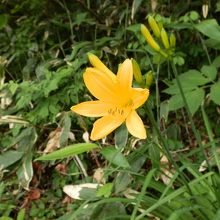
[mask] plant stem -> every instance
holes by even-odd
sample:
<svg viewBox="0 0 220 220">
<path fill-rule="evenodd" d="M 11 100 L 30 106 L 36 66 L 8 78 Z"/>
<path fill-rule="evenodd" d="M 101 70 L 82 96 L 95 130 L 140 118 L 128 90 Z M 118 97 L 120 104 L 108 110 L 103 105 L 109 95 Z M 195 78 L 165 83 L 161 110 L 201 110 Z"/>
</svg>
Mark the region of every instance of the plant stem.
<svg viewBox="0 0 220 220">
<path fill-rule="evenodd" d="M 175 78 L 176 78 L 176 81 L 180 91 L 180 94 L 183 100 L 185 108 L 186 108 L 188 115 L 189 120 L 192 127 L 193 132 L 195 136 L 197 142 L 203 153 L 209 169 L 210 171 L 210 167 L 211 168 L 206 154 L 201 140 L 201 137 L 198 131 L 195 126 L 192 115 L 190 111 L 189 106 L 187 102 L 186 98 L 183 91 L 182 85 L 181 85 L 177 70 L 175 65 L 172 61 L 171 64 Z"/>
<path fill-rule="evenodd" d="M 216 150 L 216 145 L 214 140 L 213 137 L 212 129 L 211 128 L 208 117 L 206 113 L 203 105 L 201 105 L 202 114 L 204 122 L 207 132 L 210 142 L 212 148 L 212 152 L 214 156 L 216 164 L 218 168 L 219 174 L 220 172 L 220 164 L 218 156 Z"/>
<path fill-rule="evenodd" d="M 149 119 L 151 123 L 155 129 L 157 133 L 157 134 L 161 141 L 167 157 L 168 159 L 172 164 L 176 170 L 179 174 L 183 183 L 186 187 L 191 195 L 192 195 L 192 192 L 189 186 L 185 176 L 184 177 L 184 173 L 180 171 L 179 167 L 173 158 L 169 150 L 168 144 L 167 143 L 161 133 L 158 127 L 157 123 L 154 118 L 152 111 L 148 105 L 148 104 L 146 105 L 147 109 L 147 114 Z"/>
</svg>

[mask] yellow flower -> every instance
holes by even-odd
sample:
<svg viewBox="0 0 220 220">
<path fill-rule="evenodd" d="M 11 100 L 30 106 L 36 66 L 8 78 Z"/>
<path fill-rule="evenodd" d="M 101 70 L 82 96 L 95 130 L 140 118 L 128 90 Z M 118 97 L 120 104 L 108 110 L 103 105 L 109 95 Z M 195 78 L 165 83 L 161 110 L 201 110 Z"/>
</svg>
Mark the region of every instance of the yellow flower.
<svg viewBox="0 0 220 220">
<path fill-rule="evenodd" d="M 94 54 L 89 54 L 89 59 L 94 68 L 87 68 L 83 76 L 85 84 L 88 89 L 93 96 L 99 100 L 84 102 L 71 107 L 72 111 L 81 115 L 89 117 L 102 117 L 95 121 L 91 134 L 91 140 L 97 140 L 103 138 L 109 134 L 124 122 L 129 132 L 134 136 L 141 139 L 146 139 L 146 131 L 142 121 L 135 110 L 145 103 L 149 95 L 149 90 L 140 88 L 132 88 L 133 72 L 131 59 L 127 59 L 120 65 L 116 76 L 112 71 L 110 71 Z"/>
</svg>

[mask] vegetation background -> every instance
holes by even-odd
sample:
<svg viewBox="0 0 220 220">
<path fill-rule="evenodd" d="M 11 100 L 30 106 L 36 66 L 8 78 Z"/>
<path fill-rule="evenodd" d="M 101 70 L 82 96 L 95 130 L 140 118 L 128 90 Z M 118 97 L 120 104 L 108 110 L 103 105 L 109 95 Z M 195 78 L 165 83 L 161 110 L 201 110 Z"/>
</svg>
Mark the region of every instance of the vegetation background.
<svg viewBox="0 0 220 220">
<path fill-rule="evenodd" d="M 125 219 L 138 220 L 145 219 L 220 220 L 220 166 L 219 159 L 220 127 L 220 83 L 219 76 L 220 58 L 219 54 L 220 44 L 220 28 L 219 23 L 220 1 L 210 0 L 177 1 L 167 0 L 114 0 L 77 0 L 73 1 L 63 0 L 0 0 L 0 158 L 0 220 L 47 219 L 73 219 L 84 220 Z M 93 144 L 88 141 L 94 119 L 82 117 L 71 112 L 70 107 L 80 102 L 93 99 L 83 83 L 82 74 L 88 65 L 87 52 L 95 53 L 113 72 L 117 72 L 118 64 L 128 58 L 134 58 L 139 64 L 144 78 L 150 69 L 155 77 L 150 89 L 150 98 L 139 112 L 148 130 L 148 140 L 138 140 L 128 134 L 124 126 L 103 140 Z M 148 46 L 140 32 L 140 23 L 147 25 L 147 15 L 153 16 L 157 22 L 162 24 L 169 35 L 174 32 L 176 39 L 176 47 L 171 60 L 167 60 L 158 55 Z M 70 153 L 65 156 L 63 152 L 46 160 L 35 160 L 40 156 L 66 147 L 71 146 L 79 151 Z"/>
</svg>

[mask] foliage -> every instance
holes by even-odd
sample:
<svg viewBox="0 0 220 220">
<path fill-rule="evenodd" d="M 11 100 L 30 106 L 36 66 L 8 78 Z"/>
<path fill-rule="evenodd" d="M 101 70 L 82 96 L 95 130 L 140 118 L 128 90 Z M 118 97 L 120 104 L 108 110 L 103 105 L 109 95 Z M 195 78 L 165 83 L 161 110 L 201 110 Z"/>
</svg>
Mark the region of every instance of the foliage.
<svg viewBox="0 0 220 220">
<path fill-rule="evenodd" d="M 127 1 L 121 0 L 113 1 L 105 0 L 101 1 L 33 0 L 22 0 L 14 1 L 0 0 L 0 38 L 0 181 L 0 219 L 60 219 L 130 219 L 134 220 L 143 219 L 205 219 L 219 219 L 220 213 L 219 207 L 220 169 L 218 145 L 220 141 L 219 116 L 220 112 L 220 81 L 219 77 L 220 59 L 217 52 L 220 48 L 220 27 L 218 23 L 220 2 L 203 1 L 145 1 L 137 0 Z M 82 74 L 89 65 L 87 56 L 89 52 L 97 55 L 115 74 L 118 68 L 117 64 L 132 57 L 139 75 L 139 81 L 133 83 L 135 87 L 150 87 L 150 96 L 146 104 L 138 112 L 147 128 L 148 138 L 144 140 L 138 140 L 129 135 L 124 125 L 117 129 L 115 133 L 96 143 L 90 143 L 89 136 L 94 119 L 82 117 L 70 111 L 71 106 L 80 102 L 94 100 L 84 85 Z M 149 16 L 155 20 L 159 27 L 163 27 L 163 41 L 151 31 L 152 35 L 162 52 L 155 51 L 145 40 L 140 31 L 141 23 L 151 30 L 152 26 L 148 24 Z M 176 37 L 176 47 L 169 50 L 166 38 L 166 33 L 168 38 Z"/>
</svg>

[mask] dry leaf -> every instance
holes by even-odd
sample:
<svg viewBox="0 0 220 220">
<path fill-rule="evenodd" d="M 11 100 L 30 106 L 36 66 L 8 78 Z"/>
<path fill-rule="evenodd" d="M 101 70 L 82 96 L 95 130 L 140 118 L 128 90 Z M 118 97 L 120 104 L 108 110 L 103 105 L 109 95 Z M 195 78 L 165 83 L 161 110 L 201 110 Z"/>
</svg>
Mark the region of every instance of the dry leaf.
<svg viewBox="0 0 220 220">
<path fill-rule="evenodd" d="M 162 172 L 160 176 L 161 179 L 165 185 L 168 185 L 173 176 L 173 173 L 175 173 L 175 170 L 169 162 L 166 156 L 164 155 L 163 155 L 160 160 L 160 163 Z"/>
<path fill-rule="evenodd" d="M 208 14 L 209 7 L 208 4 L 203 4 L 202 7 L 202 13 L 204 18 L 206 18 Z"/>
<path fill-rule="evenodd" d="M 44 154 L 51 152 L 55 150 L 60 147 L 60 141 L 61 133 L 62 129 L 61 128 L 57 128 L 57 129 L 51 132 L 50 133 L 48 139 L 49 137 L 48 143 L 47 141 L 47 145 L 43 152 L 44 152 Z"/>
<path fill-rule="evenodd" d="M 99 169 L 96 169 L 93 175 L 93 179 L 98 183 L 100 183 L 105 184 L 106 182 L 106 181 L 104 177 L 104 172 L 102 168 L 97 168 Z"/>
</svg>

